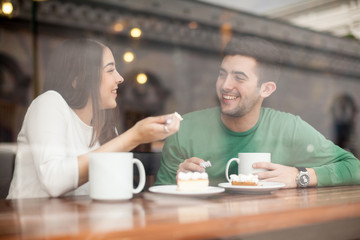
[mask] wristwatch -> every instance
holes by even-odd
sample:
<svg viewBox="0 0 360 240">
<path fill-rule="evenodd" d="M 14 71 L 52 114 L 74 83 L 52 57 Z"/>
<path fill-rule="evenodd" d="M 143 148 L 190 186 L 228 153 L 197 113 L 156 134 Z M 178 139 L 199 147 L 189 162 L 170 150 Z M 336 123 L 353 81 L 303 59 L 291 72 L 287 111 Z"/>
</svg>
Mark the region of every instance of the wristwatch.
<svg viewBox="0 0 360 240">
<path fill-rule="evenodd" d="M 299 171 L 298 175 L 296 177 L 296 183 L 298 187 L 307 187 L 309 185 L 310 181 L 310 176 L 306 168 L 302 167 L 296 167 Z"/>
</svg>

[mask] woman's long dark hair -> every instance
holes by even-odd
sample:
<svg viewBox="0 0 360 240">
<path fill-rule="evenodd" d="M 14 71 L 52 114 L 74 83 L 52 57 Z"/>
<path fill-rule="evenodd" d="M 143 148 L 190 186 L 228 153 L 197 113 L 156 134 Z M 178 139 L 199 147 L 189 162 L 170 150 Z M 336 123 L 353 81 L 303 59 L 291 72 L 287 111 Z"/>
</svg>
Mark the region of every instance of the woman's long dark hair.
<svg viewBox="0 0 360 240">
<path fill-rule="evenodd" d="M 102 66 L 103 51 L 107 46 L 97 41 L 90 39 L 70 39 L 65 41 L 56 49 L 49 62 L 48 70 L 45 78 L 44 91 L 53 90 L 61 94 L 71 109 L 83 109 L 91 97 L 93 117 L 92 120 L 93 132 L 91 141 L 88 146 L 92 147 L 98 141 L 102 144 L 116 136 L 115 125 L 115 110 L 111 109 L 105 110 L 101 109 L 101 100 L 99 91 L 101 82 Z"/>
</svg>

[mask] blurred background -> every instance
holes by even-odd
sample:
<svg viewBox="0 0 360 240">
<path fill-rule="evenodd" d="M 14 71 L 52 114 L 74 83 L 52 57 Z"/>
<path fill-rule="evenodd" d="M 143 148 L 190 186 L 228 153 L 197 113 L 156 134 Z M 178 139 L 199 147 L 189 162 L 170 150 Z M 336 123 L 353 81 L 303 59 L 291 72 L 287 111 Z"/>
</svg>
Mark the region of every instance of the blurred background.
<svg viewBox="0 0 360 240">
<path fill-rule="evenodd" d="M 215 84 L 221 59 L 220 52 L 230 39 L 248 35 L 264 38 L 279 47 L 284 58 L 281 76 L 277 91 L 265 101 L 265 106 L 298 115 L 328 138 L 359 157 L 360 147 L 360 120 L 358 112 L 360 103 L 360 0 L 200 0 L 44 0 L 1 0 L 0 19 L 0 144 L 15 144 L 26 110 L 32 100 L 42 92 L 45 71 L 50 54 L 59 43 L 67 38 L 82 37 L 95 38 L 111 46 L 120 73 L 125 79 L 118 98 L 120 113 L 120 131 L 125 130 L 144 117 L 177 111 L 182 114 L 218 105 L 215 89 Z M 160 152 L 163 142 L 138 146 L 136 152 Z"/>
</svg>

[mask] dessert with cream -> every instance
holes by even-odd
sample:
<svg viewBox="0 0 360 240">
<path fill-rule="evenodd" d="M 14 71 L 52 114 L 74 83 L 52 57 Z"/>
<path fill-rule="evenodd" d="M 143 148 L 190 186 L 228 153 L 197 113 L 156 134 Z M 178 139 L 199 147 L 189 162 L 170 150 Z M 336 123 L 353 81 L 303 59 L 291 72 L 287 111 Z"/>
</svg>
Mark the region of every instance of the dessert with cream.
<svg viewBox="0 0 360 240">
<path fill-rule="evenodd" d="M 230 180 L 232 185 L 249 186 L 257 186 L 259 182 L 258 176 L 256 175 L 249 174 L 247 175 L 243 174 L 235 175 L 237 174 L 234 174 L 230 175 Z"/>
<path fill-rule="evenodd" d="M 174 112 L 174 114 L 181 122 L 183 120 L 182 116 L 178 113 L 176 112 Z"/>
<path fill-rule="evenodd" d="M 208 188 L 209 184 L 208 174 L 205 172 L 201 173 L 199 172 L 179 172 L 177 178 L 177 191 L 192 192 L 204 191 Z"/>
</svg>

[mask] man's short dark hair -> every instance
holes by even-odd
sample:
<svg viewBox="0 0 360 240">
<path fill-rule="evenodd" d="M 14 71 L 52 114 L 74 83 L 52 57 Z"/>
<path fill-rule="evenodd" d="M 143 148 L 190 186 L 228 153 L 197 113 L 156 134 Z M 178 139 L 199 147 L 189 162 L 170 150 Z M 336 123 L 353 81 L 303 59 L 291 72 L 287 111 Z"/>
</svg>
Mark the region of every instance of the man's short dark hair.
<svg viewBox="0 0 360 240">
<path fill-rule="evenodd" d="M 275 82 L 279 79 L 280 71 L 281 57 L 279 49 L 272 44 L 268 41 L 258 37 L 245 36 L 232 39 L 227 45 L 223 51 L 223 57 L 229 55 L 233 56 L 238 55 L 246 56 L 254 58 L 258 64 L 257 68 L 259 80 L 259 85 L 265 82 L 271 81 Z"/>
</svg>

